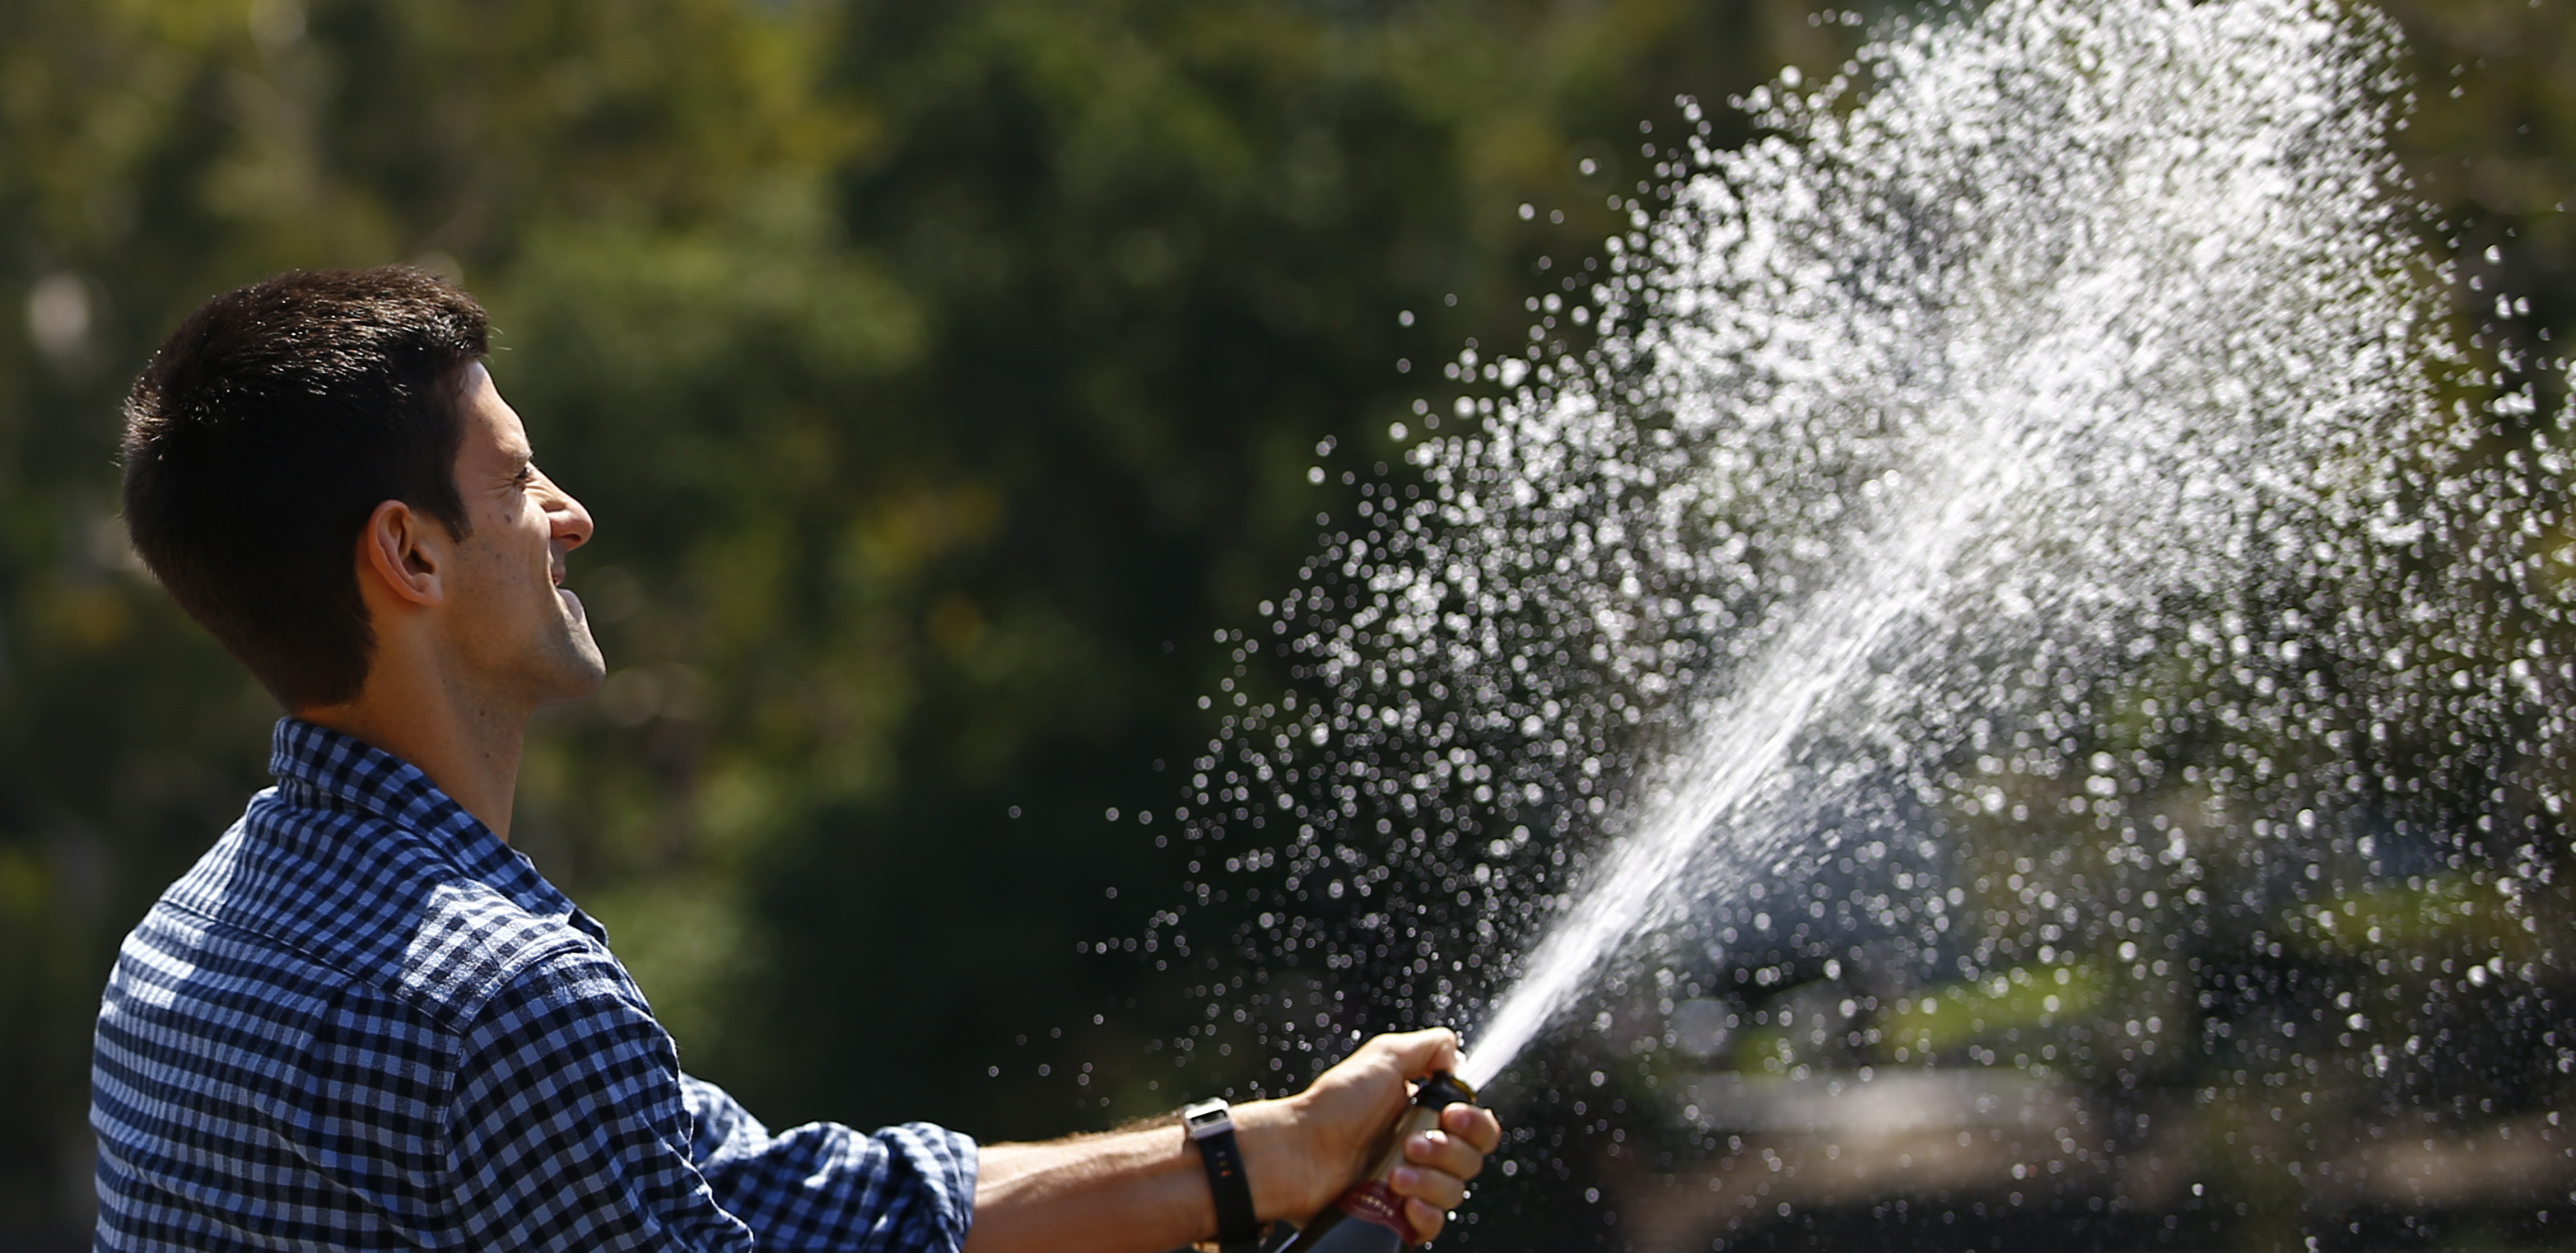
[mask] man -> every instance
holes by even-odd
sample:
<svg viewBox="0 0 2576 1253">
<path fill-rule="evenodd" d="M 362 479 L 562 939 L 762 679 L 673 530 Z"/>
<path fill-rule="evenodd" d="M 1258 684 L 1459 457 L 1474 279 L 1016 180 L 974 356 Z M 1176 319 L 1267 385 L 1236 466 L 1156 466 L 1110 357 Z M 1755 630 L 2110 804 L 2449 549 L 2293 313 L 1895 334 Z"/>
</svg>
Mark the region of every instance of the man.
<svg viewBox="0 0 2576 1253">
<path fill-rule="evenodd" d="M 1407 1081 L 1455 1063 L 1455 1037 L 1435 1030 L 1375 1038 L 1296 1097 L 1235 1107 L 1233 1139 L 1188 1140 L 1177 1123 L 1046 1144 L 985 1146 L 925 1123 L 863 1133 L 824 1123 L 773 1134 L 719 1089 L 689 1076 L 599 927 L 507 846 L 526 722 L 535 708 L 591 694 L 605 670 L 564 564 L 594 529 L 584 508 L 535 467 L 522 425 L 485 372 L 486 319 L 471 297 L 423 273 L 402 269 L 290 274 L 215 298 L 178 327 L 127 401 L 125 513 L 136 548 L 166 586 L 282 703 L 267 790 L 126 941 L 100 1009 L 94 1069 L 101 1249 L 729 1249 L 766 1248 L 1155 1250 L 1318 1210 L 1348 1184 L 1406 1099 Z M 1499 1138 L 1490 1113 L 1452 1104 L 1437 1129 L 1410 1139 L 1392 1184 L 1417 1235 L 1433 1234 Z"/>
</svg>

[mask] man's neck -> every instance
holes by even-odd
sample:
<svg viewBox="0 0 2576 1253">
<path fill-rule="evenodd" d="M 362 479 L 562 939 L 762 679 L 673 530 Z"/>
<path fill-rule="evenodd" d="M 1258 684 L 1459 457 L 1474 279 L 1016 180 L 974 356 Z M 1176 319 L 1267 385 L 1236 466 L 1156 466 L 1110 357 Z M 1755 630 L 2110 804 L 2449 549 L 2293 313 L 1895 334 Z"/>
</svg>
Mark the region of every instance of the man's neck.
<svg viewBox="0 0 2576 1253">
<path fill-rule="evenodd" d="M 363 741 L 420 769 L 434 784 L 504 841 L 509 840 L 516 784 L 530 710 L 486 698 L 469 688 L 436 682 L 416 667 L 376 666 L 358 697 L 344 704 L 297 710 L 296 716 Z"/>
</svg>

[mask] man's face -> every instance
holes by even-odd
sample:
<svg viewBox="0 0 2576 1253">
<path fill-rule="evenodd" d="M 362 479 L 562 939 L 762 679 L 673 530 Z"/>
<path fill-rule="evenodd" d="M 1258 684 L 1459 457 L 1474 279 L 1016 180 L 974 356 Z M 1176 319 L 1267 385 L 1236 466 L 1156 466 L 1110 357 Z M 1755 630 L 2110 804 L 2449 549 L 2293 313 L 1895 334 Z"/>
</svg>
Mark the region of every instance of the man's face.
<svg viewBox="0 0 2576 1253">
<path fill-rule="evenodd" d="M 465 366 L 458 383 L 463 432 L 455 465 L 456 482 L 471 526 L 469 536 L 456 544 L 447 640 L 470 677 L 498 697 L 542 704 L 578 699 L 596 692 L 606 670 L 578 597 L 562 587 L 566 553 L 590 539 L 594 523 L 582 505 L 536 469 L 521 419 L 500 396 L 483 364 Z"/>
</svg>

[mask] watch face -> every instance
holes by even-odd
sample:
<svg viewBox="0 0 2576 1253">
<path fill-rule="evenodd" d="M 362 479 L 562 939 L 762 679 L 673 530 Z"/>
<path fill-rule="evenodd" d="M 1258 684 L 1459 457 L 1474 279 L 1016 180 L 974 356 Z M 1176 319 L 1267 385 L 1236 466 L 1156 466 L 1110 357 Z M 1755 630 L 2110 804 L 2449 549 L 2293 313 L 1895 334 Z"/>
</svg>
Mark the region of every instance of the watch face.
<svg viewBox="0 0 2576 1253">
<path fill-rule="evenodd" d="M 1230 1110 L 1223 1100 L 1212 1100 L 1185 1107 L 1183 1114 L 1185 1124 L 1194 1137 L 1232 1128 Z"/>
</svg>

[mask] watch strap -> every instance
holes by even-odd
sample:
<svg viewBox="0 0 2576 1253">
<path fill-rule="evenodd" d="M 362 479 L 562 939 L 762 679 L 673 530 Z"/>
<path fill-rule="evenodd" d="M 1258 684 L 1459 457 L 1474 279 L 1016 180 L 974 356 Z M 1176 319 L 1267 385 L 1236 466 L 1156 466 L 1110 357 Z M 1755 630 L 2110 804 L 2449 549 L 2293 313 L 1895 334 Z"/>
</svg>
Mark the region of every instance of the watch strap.
<svg viewBox="0 0 2576 1253">
<path fill-rule="evenodd" d="M 1208 1178 L 1217 1217 L 1217 1242 L 1226 1250 L 1250 1249 L 1257 1244 L 1263 1231 L 1252 1200 L 1240 1145 L 1229 1121 L 1221 1130 L 1193 1132 L 1191 1142 L 1197 1146 Z"/>
</svg>

